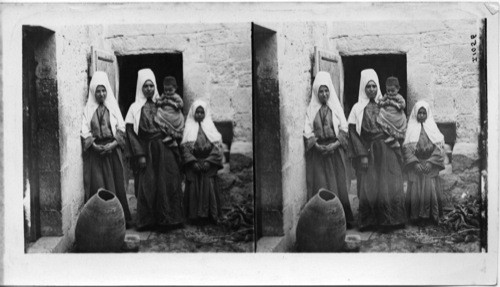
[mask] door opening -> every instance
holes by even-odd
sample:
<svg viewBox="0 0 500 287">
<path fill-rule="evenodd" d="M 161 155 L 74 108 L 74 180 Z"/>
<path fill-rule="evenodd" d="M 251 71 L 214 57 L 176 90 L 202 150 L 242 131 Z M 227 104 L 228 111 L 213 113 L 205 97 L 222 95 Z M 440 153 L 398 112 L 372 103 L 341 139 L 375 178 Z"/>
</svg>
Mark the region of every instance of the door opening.
<svg viewBox="0 0 500 287">
<path fill-rule="evenodd" d="M 24 185 L 24 198 L 25 246 L 43 236 L 62 236 L 61 191 L 58 104 L 57 84 L 56 49 L 54 32 L 43 27 L 29 26 L 23 26 L 22 32 L 23 76 L 23 167 Z"/>
<path fill-rule="evenodd" d="M 280 109 L 277 54 L 277 41 L 275 32 L 266 28 L 252 24 L 252 68 L 253 102 L 254 176 L 255 181 L 256 227 L 257 239 L 263 236 L 283 236 L 283 205 L 281 153 L 280 124 Z"/>
<path fill-rule="evenodd" d="M 385 81 L 388 77 L 393 76 L 399 78 L 400 88 L 399 92 L 407 102 L 407 75 L 406 54 L 377 54 L 375 55 L 366 55 L 342 56 L 342 59 L 344 71 L 344 110 L 347 118 L 352 107 L 358 100 L 360 78 L 360 74 L 362 70 L 371 68 L 375 70 L 379 78 L 381 93 L 385 94 L 386 90 Z M 407 107 L 405 113 L 408 115 L 408 105 Z"/>
<path fill-rule="evenodd" d="M 176 53 L 149 54 L 131 55 L 125 55 L 117 56 L 117 58 L 119 69 L 119 89 L 118 102 L 124 119 L 129 107 L 135 100 L 135 96 L 137 80 L 137 73 L 140 69 L 149 68 L 154 72 L 156 79 L 158 92 L 163 94 L 163 80 L 165 76 L 171 76 L 175 77 L 178 85 L 177 92 L 183 98 L 183 66 L 182 53 Z"/>
</svg>

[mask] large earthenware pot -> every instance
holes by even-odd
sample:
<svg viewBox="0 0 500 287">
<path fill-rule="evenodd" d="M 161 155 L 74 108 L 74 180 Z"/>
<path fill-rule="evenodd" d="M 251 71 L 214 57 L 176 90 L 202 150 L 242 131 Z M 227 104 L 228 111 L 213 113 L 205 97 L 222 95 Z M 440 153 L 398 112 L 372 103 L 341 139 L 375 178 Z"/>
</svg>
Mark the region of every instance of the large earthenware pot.
<svg viewBox="0 0 500 287">
<path fill-rule="evenodd" d="M 302 210 L 296 229 L 296 236 L 297 248 L 299 252 L 338 252 L 343 250 L 345 242 L 346 228 L 346 223 L 344 211 L 341 203 L 338 197 L 333 193 L 325 189 L 320 189 L 318 193 L 313 197 L 309 201 Z"/>
<path fill-rule="evenodd" d="M 83 208 L 77 221 L 75 232 L 76 247 L 79 252 L 119 252 L 123 246 L 124 242 L 126 228 L 123 208 L 115 195 L 111 192 L 101 188 L 95 195 L 90 198 Z"/>
</svg>

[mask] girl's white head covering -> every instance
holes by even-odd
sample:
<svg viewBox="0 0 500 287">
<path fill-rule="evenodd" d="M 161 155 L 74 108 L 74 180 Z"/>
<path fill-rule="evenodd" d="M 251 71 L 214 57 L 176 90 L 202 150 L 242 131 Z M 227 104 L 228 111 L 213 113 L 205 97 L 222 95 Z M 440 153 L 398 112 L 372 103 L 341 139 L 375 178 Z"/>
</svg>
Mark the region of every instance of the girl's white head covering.
<svg viewBox="0 0 500 287">
<path fill-rule="evenodd" d="M 95 112 L 99 105 L 95 97 L 95 93 L 98 86 L 104 86 L 107 94 L 104 103 L 104 105 L 108 110 L 110 114 L 110 123 L 113 135 L 116 135 L 117 130 L 125 131 L 125 125 L 116 99 L 110 84 L 106 73 L 102 71 L 96 71 L 93 76 L 90 83 L 88 97 L 86 105 L 84 109 L 82 125 L 81 136 L 85 138 L 92 136 L 91 132 L 90 123 Z"/>
<path fill-rule="evenodd" d="M 126 123 L 130 123 L 134 125 L 134 132 L 138 133 L 140 119 L 140 115 L 142 107 L 146 103 L 147 99 L 143 93 L 142 88 L 146 81 L 150 80 L 154 85 L 154 94 L 152 99 L 155 103 L 159 97 L 159 95 L 156 83 L 155 75 L 151 69 L 143 69 L 138 71 L 138 75 L 136 89 L 136 94 L 135 101 L 130 107 L 125 120 Z"/>
<path fill-rule="evenodd" d="M 326 104 L 332 111 L 332 117 L 334 129 L 337 136 L 338 136 L 340 130 L 347 132 L 348 127 L 344 112 L 337 95 L 332 82 L 330 74 L 327 72 L 322 71 L 318 72 L 313 83 L 312 91 L 311 100 L 306 112 L 306 118 L 304 130 L 304 137 L 307 138 L 314 136 L 314 132 L 313 123 L 317 113 L 322 105 L 318 97 L 319 88 L 322 86 L 326 86 L 328 88 L 330 95 L 328 100 Z"/>
<path fill-rule="evenodd" d="M 363 119 L 364 109 L 366 107 L 370 100 L 366 94 L 365 88 L 368 83 L 372 80 L 377 86 L 377 94 L 374 101 L 378 102 L 382 97 L 378 76 L 374 69 L 366 69 L 362 71 L 361 70 L 360 87 L 359 85 L 358 101 L 353 107 L 350 113 L 348 120 L 348 124 L 356 124 L 356 130 L 359 135 L 361 132 L 361 127 Z"/>
<path fill-rule="evenodd" d="M 222 141 L 221 135 L 216 128 L 212 120 L 210 111 L 207 106 L 206 102 L 202 100 L 196 100 L 191 106 L 188 113 L 186 120 L 184 132 L 183 137 L 181 144 L 189 143 L 196 141 L 199 129 L 200 124 L 194 118 L 197 107 L 202 107 L 205 112 L 205 117 L 201 123 L 201 126 L 205 134 L 209 141 L 213 143 Z"/>
<path fill-rule="evenodd" d="M 444 146 L 444 137 L 438 128 L 433 117 L 431 109 L 429 105 L 426 101 L 421 100 L 416 103 L 413 108 L 411 114 L 409 118 L 408 123 L 406 134 L 403 146 L 408 147 L 415 148 L 419 140 L 422 126 L 423 127 L 428 137 L 432 143 L 442 150 L 443 150 Z M 417 119 L 417 115 L 420 108 L 424 108 L 427 113 L 427 118 L 424 123 L 419 123 Z"/>
</svg>

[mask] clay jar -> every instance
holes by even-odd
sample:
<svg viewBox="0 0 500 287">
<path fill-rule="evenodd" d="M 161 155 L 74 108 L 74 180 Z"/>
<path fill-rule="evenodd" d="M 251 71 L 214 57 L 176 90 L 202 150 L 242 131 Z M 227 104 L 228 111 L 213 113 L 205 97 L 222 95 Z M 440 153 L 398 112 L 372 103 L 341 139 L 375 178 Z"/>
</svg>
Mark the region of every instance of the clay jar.
<svg viewBox="0 0 500 287">
<path fill-rule="evenodd" d="M 333 193 L 325 189 L 320 189 L 318 193 L 313 197 L 309 201 L 302 210 L 296 229 L 296 236 L 297 248 L 299 252 L 338 252 L 343 251 L 346 233 L 346 223 L 344 211 L 341 203 L 338 197 Z"/>
<path fill-rule="evenodd" d="M 124 211 L 117 197 L 111 192 L 101 188 L 95 195 L 90 198 L 83 208 L 77 221 L 75 232 L 76 247 L 79 252 L 120 252 L 124 242 L 126 228 L 125 224 Z"/>
</svg>

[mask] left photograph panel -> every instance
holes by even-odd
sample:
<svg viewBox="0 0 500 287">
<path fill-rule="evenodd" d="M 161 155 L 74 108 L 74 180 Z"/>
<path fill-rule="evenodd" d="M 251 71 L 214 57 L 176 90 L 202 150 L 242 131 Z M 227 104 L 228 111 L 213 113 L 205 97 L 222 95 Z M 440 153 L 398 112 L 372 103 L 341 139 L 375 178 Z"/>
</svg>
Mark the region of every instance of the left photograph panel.
<svg viewBox="0 0 500 287">
<path fill-rule="evenodd" d="M 127 252 L 131 253 L 190 252 L 255 252 L 252 111 L 252 23 L 180 24 L 117 25 L 22 26 L 23 166 L 24 191 L 23 196 L 25 253 L 78 253 Z"/>
</svg>

